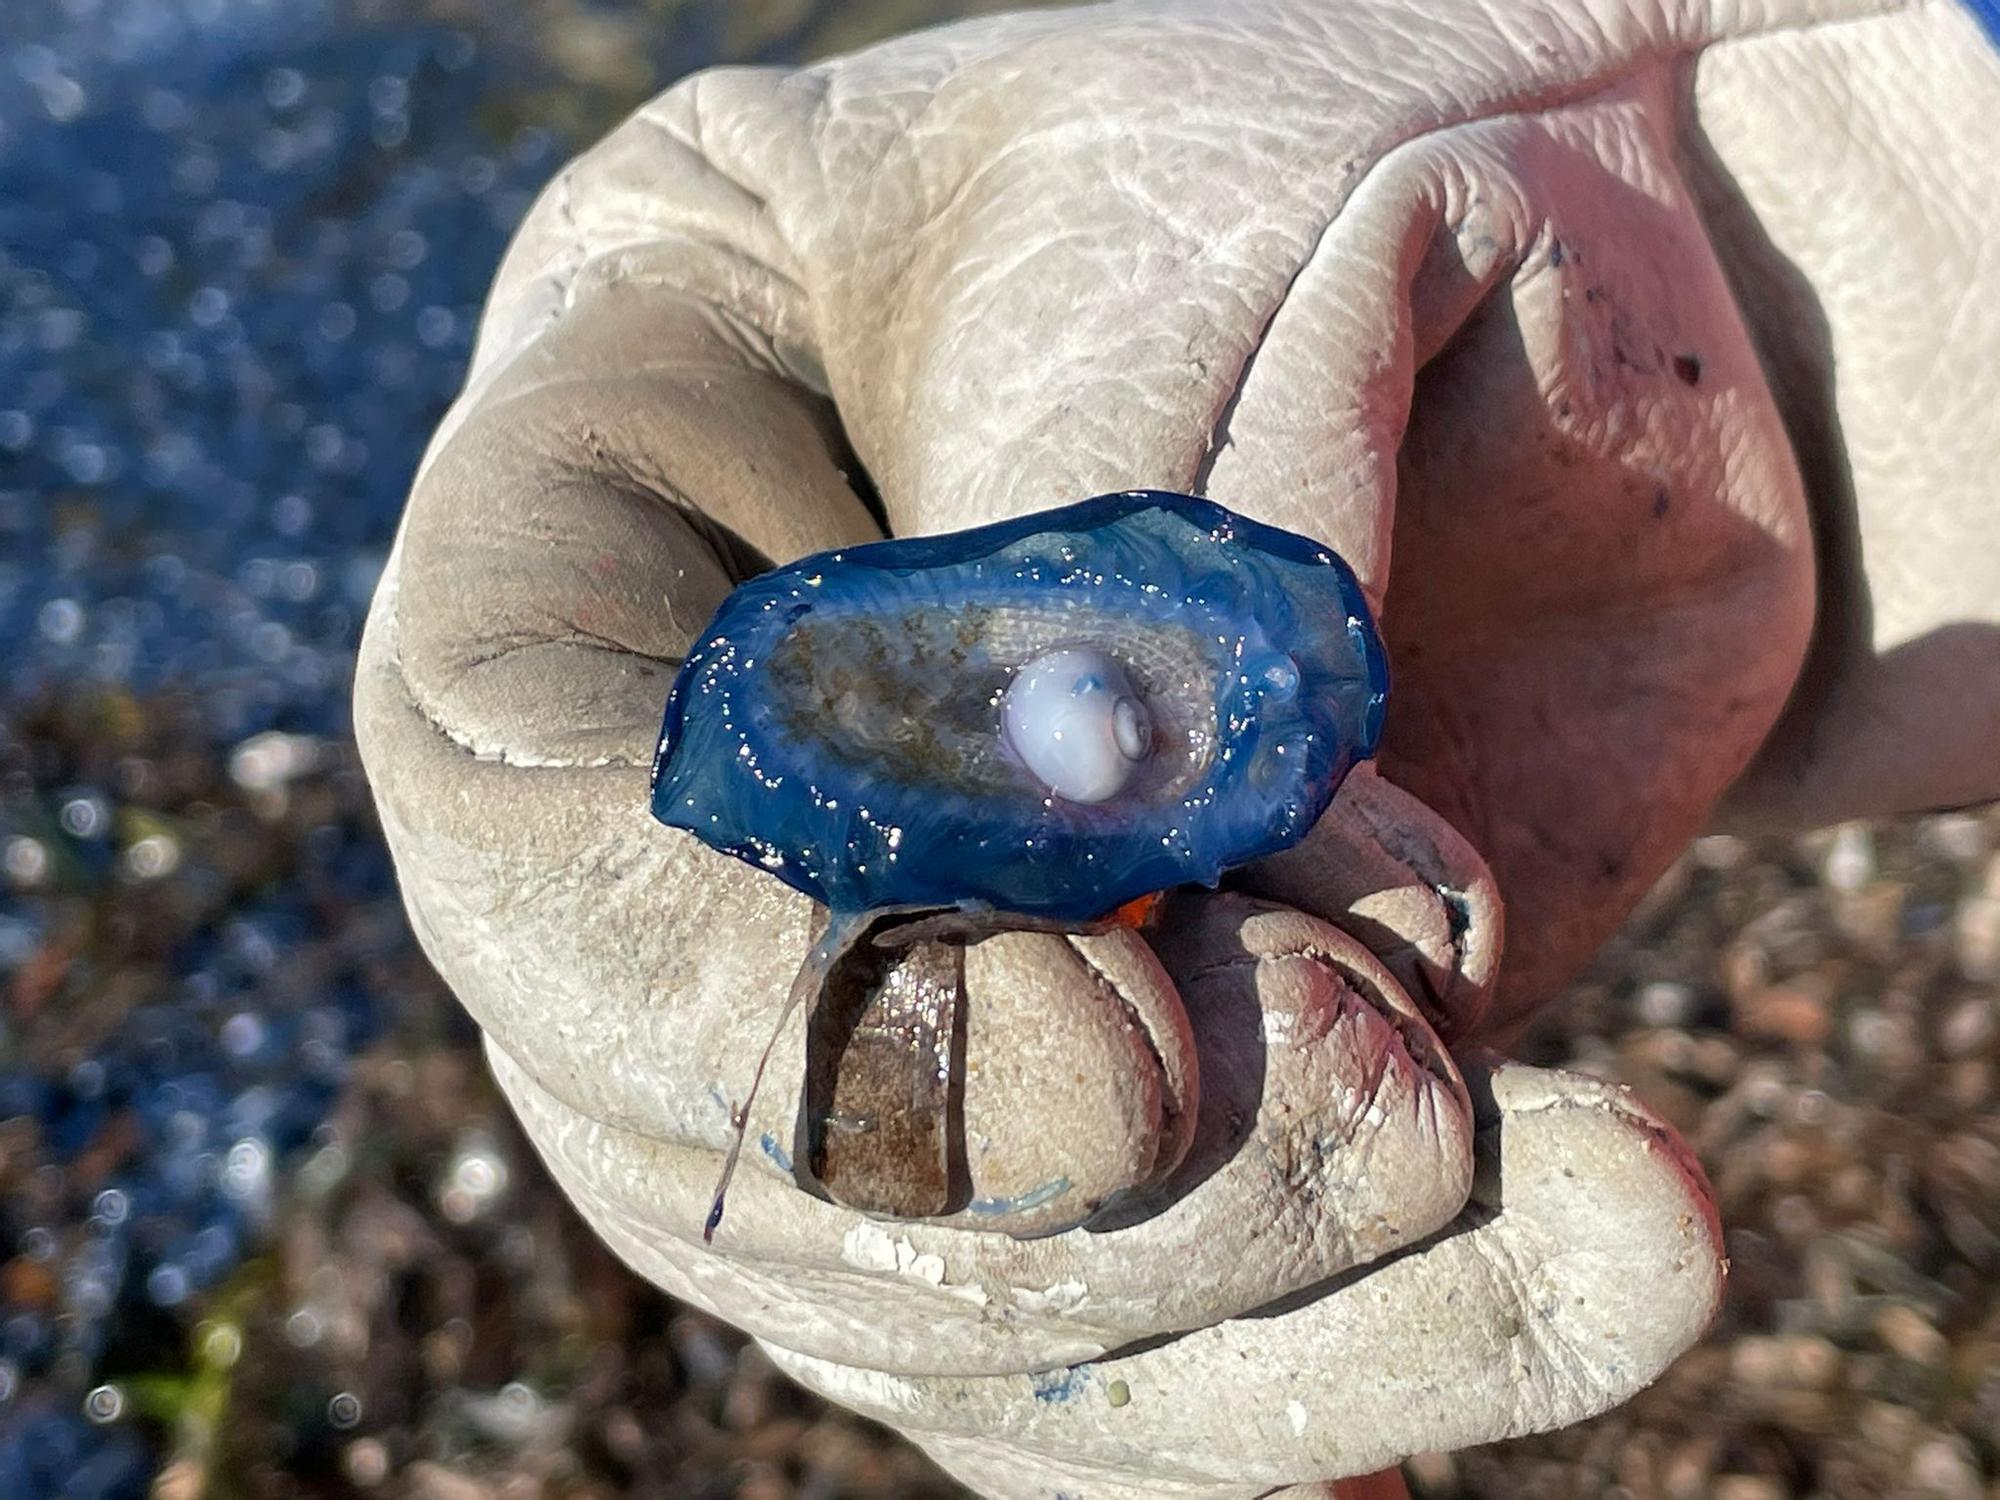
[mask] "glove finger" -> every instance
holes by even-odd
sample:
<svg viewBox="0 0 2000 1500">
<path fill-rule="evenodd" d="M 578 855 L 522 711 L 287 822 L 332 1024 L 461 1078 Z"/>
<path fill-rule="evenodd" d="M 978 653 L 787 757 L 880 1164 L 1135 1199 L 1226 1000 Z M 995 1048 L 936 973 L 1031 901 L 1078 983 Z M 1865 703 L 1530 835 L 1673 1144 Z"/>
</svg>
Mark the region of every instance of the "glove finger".
<svg viewBox="0 0 2000 1500">
<path fill-rule="evenodd" d="M 1471 1033 L 1488 1005 L 1499 970 L 1503 941 L 1503 907 L 1492 874 L 1468 841 L 1416 797 L 1379 776 L 1374 766 L 1365 764 L 1352 773 L 1325 814 L 1300 844 L 1239 871 L 1230 883 L 1321 917 L 1361 939 L 1388 967 L 1447 1045 Z"/>
<path fill-rule="evenodd" d="M 1168 910 L 1158 948 L 1178 980 L 1195 1033 L 1203 1083 L 1193 1142 L 1178 1170 L 1158 1188 L 1110 1209 L 1087 1228 L 1034 1240 L 930 1223 L 882 1224 L 757 1175 L 732 1195 L 731 1223 L 708 1252 L 700 1245 L 703 1156 L 586 1119 L 536 1084 L 523 1064 L 494 1049 L 495 1072 L 554 1175 L 609 1244 L 649 1280 L 769 1340 L 850 1366 L 877 1370 L 985 1372 L 1045 1369 L 1235 1315 L 1419 1240 L 1449 1221 L 1462 1206 L 1472 1173 L 1470 1104 L 1454 1067 L 1394 980 L 1352 937 L 1303 914 L 1234 896 L 1195 896 Z"/>
<path fill-rule="evenodd" d="M 1004 1500 L 1068 1488 L 1094 1494 L 1261 1495 L 1274 1486 L 1377 1471 L 1417 1451 L 1458 1448 L 1563 1426 L 1609 1409 L 1655 1379 L 1706 1327 L 1718 1307 L 1724 1271 L 1720 1233 L 1708 1187 L 1684 1143 L 1620 1089 L 1573 1075 L 1501 1063 L 1479 1079 L 1481 1176 L 1472 1207 L 1450 1230 L 1413 1250 L 1247 1315 L 1134 1351 L 1039 1374 L 966 1378 L 893 1376 L 819 1360 L 765 1341 L 776 1364 L 819 1393 L 906 1432 L 980 1492 Z"/>
</svg>

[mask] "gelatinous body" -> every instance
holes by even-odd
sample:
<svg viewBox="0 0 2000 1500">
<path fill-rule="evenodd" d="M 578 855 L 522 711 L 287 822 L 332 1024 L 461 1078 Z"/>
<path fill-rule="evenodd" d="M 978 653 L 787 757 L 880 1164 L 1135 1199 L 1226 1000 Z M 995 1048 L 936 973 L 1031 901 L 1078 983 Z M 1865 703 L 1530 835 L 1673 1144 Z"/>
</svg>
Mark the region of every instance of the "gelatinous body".
<svg viewBox="0 0 2000 1500">
<path fill-rule="evenodd" d="M 845 913 L 888 907 L 987 909 L 1058 921 L 1088 922 L 1145 893 L 1187 883 L 1214 884 L 1224 870 L 1295 843 L 1321 814 L 1348 768 L 1375 751 L 1388 684 L 1383 650 L 1352 572 L 1325 547 L 1192 497 L 1136 490 L 953 535 L 882 542 L 813 556 L 747 581 L 728 598 L 687 657 L 668 702 L 653 782 L 653 813 Z"/>
</svg>

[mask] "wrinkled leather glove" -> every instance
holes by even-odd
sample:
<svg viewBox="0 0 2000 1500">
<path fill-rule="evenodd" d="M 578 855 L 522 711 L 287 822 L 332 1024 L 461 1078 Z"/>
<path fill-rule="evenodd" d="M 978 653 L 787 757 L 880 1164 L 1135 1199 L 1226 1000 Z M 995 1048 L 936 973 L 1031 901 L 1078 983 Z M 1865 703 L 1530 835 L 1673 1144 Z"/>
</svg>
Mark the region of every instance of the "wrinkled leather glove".
<svg viewBox="0 0 2000 1500">
<path fill-rule="evenodd" d="M 2000 793 L 1993 488 L 2000 275 L 1986 237 L 2000 176 L 1977 123 L 2000 115 L 2000 65 L 1959 10 L 1872 0 L 1158 1 L 969 22 L 803 71 L 718 70 L 674 88 L 562 174 L 530 217 L 496 283 L 469 386 L 428 455 L 368 625 L 356 724 L 420 938 L 486 1032 L 495 1072 L 558 1179 L 620 1255 L 672 1294 L 747 1328 L 804 1384 L 894 1425 L 990 1495 L 1253 1495 L 1580 1419 L 1641 1388 L 1702 1331 L 1721 1294 L 1719 1230 L 1699 1170 L 1674 1136 L 1621 1091 L 1484 1052 L 1555 992 L 1736 784 L 1735 816 L 1776 822 L 1947 804 Z M 968 951 L 964 1118 L 973 1203 L 940 1221 L 880 1222 L 800 1192 L 782 1166 L 797 1094 L 769 1087 L 714 1247 L 700 1233 L 732 1115 L 812 928 L 806 899 L 647 816 L 647 769 L 676 661 L 732 584 L 775 561 L 880 535 L 862 472 L 895 534 L 954 529 L 1129 486 L 1194 490 L 1339 548 L 1378 604 L 1396 672 L 1384 749 L 1301 847 L 1175 904 L 1151 934 L 1007 934 Z M 780 1038 L 772 1078 L 800 1076 L 803 1017 Z"/>
</svg>

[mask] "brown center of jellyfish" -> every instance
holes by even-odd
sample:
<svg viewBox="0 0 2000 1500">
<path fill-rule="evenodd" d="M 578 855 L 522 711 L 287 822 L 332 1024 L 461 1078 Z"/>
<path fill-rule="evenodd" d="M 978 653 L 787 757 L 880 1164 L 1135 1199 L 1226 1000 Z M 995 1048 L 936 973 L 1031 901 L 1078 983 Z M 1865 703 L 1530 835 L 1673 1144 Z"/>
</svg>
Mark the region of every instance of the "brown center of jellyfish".
<svg viewBox="0 0 2000 1500">
<path fill-rule="evenodd" d="M 1061 608 L 1004 605 L 920 606 L 892 616 L 807 615 L 775 645 L 766 664 L 777 720 L 788 735 L 835 760 L 891 782 L 976 794 L 1041 798 L 1042 786 L 1006 749 L 1000 729 L 1000 702 L 1020 667 L 1060 646 L 1083 645 L 1112 657 L 1125 671 L 1151 711 L 1155 747 L 1124 797 L 1150 802 L 1186 795 L 1208 772 L 1216 746 L 1215 681 L 1231 667 L 1220 644 L 1182 625 L 1123 617 L 1081 605 Z"/>
</svg>

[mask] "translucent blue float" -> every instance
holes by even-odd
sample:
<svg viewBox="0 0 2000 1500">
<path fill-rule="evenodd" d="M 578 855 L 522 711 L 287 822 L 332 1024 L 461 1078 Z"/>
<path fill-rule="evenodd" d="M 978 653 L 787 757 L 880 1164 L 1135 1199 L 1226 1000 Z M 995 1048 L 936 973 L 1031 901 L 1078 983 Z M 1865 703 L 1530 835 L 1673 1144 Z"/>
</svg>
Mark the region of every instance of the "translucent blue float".
<svg viewBox="0 0 2000 1500">
<path fill-rule="evenodd" d="M 1383 649 L 1354 573 L 1326 547 L 1187 495 L 1135 490 L 945 536 L 887 541 L 813 556 L 749 580 L 730 595 L 687 656 L 668 701 L 653 779 L 654 816 L 762 869 L 843 914 L 882 908 L 955 908 L 1084 923 L 1144 894 L 1190 883 L 1214 886 L 1224 870 L 1294 844 L 1322 813 L 1351 766 L 1375 752 L 1389 683 Z"/>
</svg>

